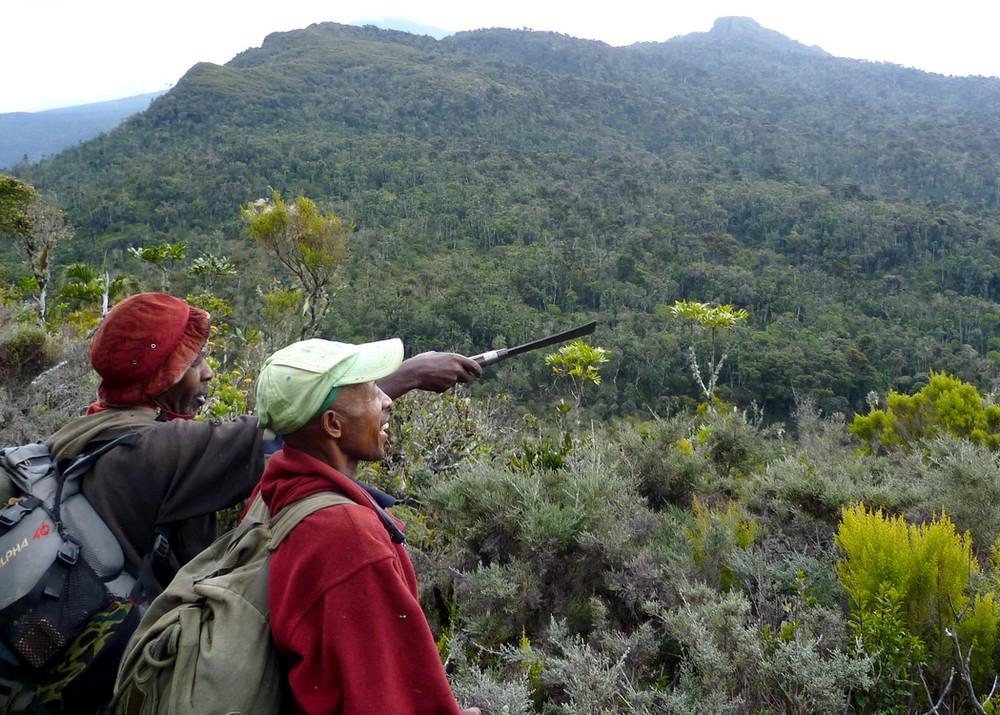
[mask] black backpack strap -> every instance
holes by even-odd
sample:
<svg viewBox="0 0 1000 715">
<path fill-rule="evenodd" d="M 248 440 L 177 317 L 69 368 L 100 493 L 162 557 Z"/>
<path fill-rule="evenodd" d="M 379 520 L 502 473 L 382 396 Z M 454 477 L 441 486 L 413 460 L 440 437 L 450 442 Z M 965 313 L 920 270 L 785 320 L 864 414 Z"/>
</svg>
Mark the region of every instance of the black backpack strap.
<svg viewBox="0 0 1000 715">
<path fill-rule="evenodd" d="M 170 541 L 176 533 L 178 527 L 172 524 L 157 526 L 154 531 L 154 542 L 152 550 L 144 556 L 130 598 L 137 600 L 141 598 L 149 603 L 164 589 L 156 575 L 159 570 L 168 573 L 176 570 L 176 560 L 171 549 Z M 64 532 L 60 514 L 62 495 L 66 483 L 79 479 L 89 472 L 95 462 L 107 452 L 119 446 L 134 443 L 139 437 L 139 432 L 129 432 L 102 443 L 92 450 L 86 451 L 70 462 L 61 473 L 52 516 L 60 532 Z M 64 534 L 64 540 L 71 542 L 69 536 Z"/>
<path fill-rule="evenodd" d="M 95 461 L 104 454 L 114 448 L 123 444 L 133 444 L 140 435 L 136 432 L 129 432 L 111 440 L 102 443 L 93 450 L 83 452 L 74 459 L 70 463 L 62 472 L 62 479 L 67 481 L 78 478 L 87 473 Z"/>
<path fill-rule="evenodd" d="M 138 437 L 138 433 L 130 432 L 104 443 L 92 450 L 82 453 L 69 464 L 59 475 L 58 485 L 53 504 L 52 517 L 61 535 L 66 539 L 65 531 L 61 518 L 61 508 L 62 498 L 65 486 L 68 482 L 79 479 L 84 475 L 88 473 L 96 460 L 109 451 L 120 445 L 134 443 Z"/>
<path fill-rule="evenodd" d="M 150 602 L 162 592 L 164 587 L 157 573 L 172 574 L 178 570 L 178 563 L 171 546 L 171 541 L 179 529 L 179 524 L 167 524 L 158 526 L 154 529 L 154 541 L 152 549 L 144 557 L 137 576 L 137 580 L 130 597 L 136 600 Z"/>
</svg>

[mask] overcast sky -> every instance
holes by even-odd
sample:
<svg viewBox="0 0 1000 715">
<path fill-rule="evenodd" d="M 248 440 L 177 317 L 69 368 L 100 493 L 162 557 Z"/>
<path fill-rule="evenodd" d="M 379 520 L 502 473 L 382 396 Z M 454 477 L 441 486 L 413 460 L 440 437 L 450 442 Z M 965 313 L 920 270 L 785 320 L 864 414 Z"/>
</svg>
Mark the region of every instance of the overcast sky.
<svg viewBox="0 0 1000 715">
<path fill-rule="evenodd" d="M 1000 51 L 996 34 L 1000 24 L 1000 3 L 996 0 L 952 0 L 923 3 L 910 0 L 702 0 L 693 3 L 674 0 L 617 0 L 609 2 L 498 0 L 489 3 L 467 0 L 161 0 L 0 0 L 0 36 L 7 65 L 0 75 L 0 112 L 32 111 L 123 97 L 170 88 L 196 61 L 224 63 L 248 47 L 259 46 L 267 33 L 300 28 L 321 20 L 352 23 L 398 17 L 447 31 L 494 27 L 527 27 L 623 45 L 639 41 L 663 41 L 680 34 L 709 30 L 715 17 L 731 15 L 750 16 L 766 27 L 839 56 L 890 62 L 944 74 L 1000 76 Z"/>
</svg>

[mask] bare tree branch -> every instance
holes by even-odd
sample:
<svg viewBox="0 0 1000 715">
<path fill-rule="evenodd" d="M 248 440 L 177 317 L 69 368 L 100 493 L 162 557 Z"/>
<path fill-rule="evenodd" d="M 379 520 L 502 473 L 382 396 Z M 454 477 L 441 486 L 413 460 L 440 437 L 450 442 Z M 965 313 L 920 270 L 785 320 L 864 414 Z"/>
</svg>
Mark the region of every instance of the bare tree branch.
<svg viewBox="0 0 1000 715">
<path fill-rule="evenodd" d="M 932 708 L 924 715 L 941 715 L 939 710 L 945 698 L 949 693 L 952 686 L 955 674 L 955 669 L 951 667 L 949 678 L 936 703 L 935 703 L 925 679 L 921 668 L 919 675 L 929 702 Z"/>
<path fill-rule="evenodd" d="M 956 629 L 951 628 L 947 628 L 944 633 L 952 640 L 955 652 L 955 656 L 958 666 L 960 675 L 966 686 L 969 696 L 971 702 L 976 711 L 982 715 L 987 715 L 984 706 L 987 701 L 980 702 L 975 690 L 972 680 L 970 666 L 972 651 L 972 646 L 970 645 L 967 655 L 963 658 L 961 647 L 958 638 Z"/>
</svg>

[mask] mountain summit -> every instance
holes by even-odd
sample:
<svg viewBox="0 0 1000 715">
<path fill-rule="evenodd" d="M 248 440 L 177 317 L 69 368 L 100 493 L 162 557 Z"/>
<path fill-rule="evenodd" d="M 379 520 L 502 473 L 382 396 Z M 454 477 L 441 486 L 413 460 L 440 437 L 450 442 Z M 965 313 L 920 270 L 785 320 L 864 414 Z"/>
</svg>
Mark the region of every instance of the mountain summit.
<svg viewBox="0 0 1000 715">
<path fill-rule="evenodd" d="M 831 56 L 828 52 L 817 46 L 807 46 L 780 33 L 762 26 L 750 17 L 730 16 L 716 19 L 709 34 L 723 38 L 736 38 L 774 48 L 805 53 L 820 56 Z"/>
<path fill-rule="evenodd" d="M 715 21 L 711 30 L 706 33 L 693 33 L 676 38 L 669 42 L 703 42 L 722 43 L 789 53 L 799 53 L 817 56 L 830 57 L 831 55 L 818 46 L 808 46 L 792 39 L 776 31 L 764 27 L 750 17 L 738 16 L 720 17 Z"/>
</svg>

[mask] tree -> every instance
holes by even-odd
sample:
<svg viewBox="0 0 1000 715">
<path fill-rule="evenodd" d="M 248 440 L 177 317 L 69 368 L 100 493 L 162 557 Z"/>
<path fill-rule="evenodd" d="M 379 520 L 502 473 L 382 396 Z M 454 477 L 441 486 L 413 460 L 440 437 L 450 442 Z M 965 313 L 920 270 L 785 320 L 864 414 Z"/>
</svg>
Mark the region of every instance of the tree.
<svg viewBox="0 0 1000 715">
<path fill-rule="evenodd" d="M 332 290 L 333 281 L 346 253 L 346 231 L 351 227 L 333 212 L 323 212 L 311 199 L 301 196 L 287 204 L 276 190 L 270 199 L 261 199 L 240 208 L 248 236 L 276 257 L 281 264 L 292 274 L 304 300 L 302 311 L 306 318 L 299 335 L 304 339 L 313 333 L 332 307 L 334 294 Z"/>
<path fill-rule="evenodd" d="M 692 301 L 677 300 L 674 305 L 666 309 L 667 314 L 685 319 L 688 323 L 690 331 L 689 361 L 692 374 L 707 401 L 709 409 L 713 409 L 713 398 L 719 375 L 727 357 L 726 351 L 719 354 L 721 340 L 723 332 L 730 332 L 740 323 L 748 319 L 748 311 L 734 308 L 728 304 L 714 305 Z M 709 351 L 707 363 L 708 383 L 704 381 L 698 360 L 695 344 L 697 334 L 708 332 Z"/>
<path fill-rule="evenodd" d="M 610 351 L 600 347 L 594 347 L 581 340 L 577 340 L 544 357 L 545 363 L 551 367 L 553 374 L 557 377 L 569 377 L 572 384 L 571 390 L 578 408 L 581 403 L 587 382 L 598 386 L 601 382 L 600 366 L 608 362 Z"/>
<path fill-rule="evenodd" d="M 891 448 L 909 449 L 917 442 L 942 433 L 965 439 L 993 450 L 1000 450 L 1000 406 L 987 403 L 974 386 L 949 375 L 932 371 L 927 385 L 913 395 L 904 395 L 892 390 L 888 393 L 885 410 L 873 407 L 868 415 L 856 415 L 849 429 L 866 443 L 868 451 L 875 452 Z"/>
<path fill-rule="evenodd" d="M 11 237 L 26 257 L 38 292 L 37 301 L 40 320 L 44 323 L 47 318 L 47 295 L 54 249 L 56 244 L 72 237 L 72 231 L 65 223 L 62 212 L 46 204 L 31 186 L 12 177 L 0 174 L 0 236 Z"/>
<path fill-rule="evenodd" d="M 212 290 L 217 279 L 230 277 L 237 274 L 237 270 L 234 264 L 226 257 L 207 253 L 194 260 L 188 271 L 190 275 L 200 278 L 205 284 L 208 290 Z"/>
<path fill-rule="evenodd" d="M 28 257 L 33 276 L 38 286 L 38 305 L 40 318 L 43 323 L 47 320 L 47 299 L 53 255 L 56 244 L 72 238 L 72 229 L 66 225 L 63 213 L 36 198 L 29 206 L 29 215 L 32 225 L 30 233 L 22 239 L 22 248 Z"/>
<path fill-rule="evenodd" d="M 27 233 L 31 230 L 31 223 L 28 213 L 28 205 L 37 198 L 37 194 L 32 186 L 11 176 L 0 174 L 0 236 L 17 236 Z"/>
<path fill-rule="evenodd" d="M 170 268 L 176 263 L 185 259 L 186 245 L 182 242 L 171 243 L 165 242 L 157 246 L 152 246 L 140 248 L 129 247 L 128 251 L 133 256 L 148 264 L 155 266 L 161 272 L 161 289 L 164 293 L 169 291 Z"/>
<path fill-rule="evenodd" d="M 110 301 L 127 292 L 138 289 L 137 281 L 131 276 L 119 276 L 112 278 L 108 271 L 101 272 L 95 267 L 85 263 L 74 263 L 65 267 L 62 272 L 62 285 L 58 293 L 57 309 L 75 314 L 89 328 L 107 314 Z"/>
</svg>

